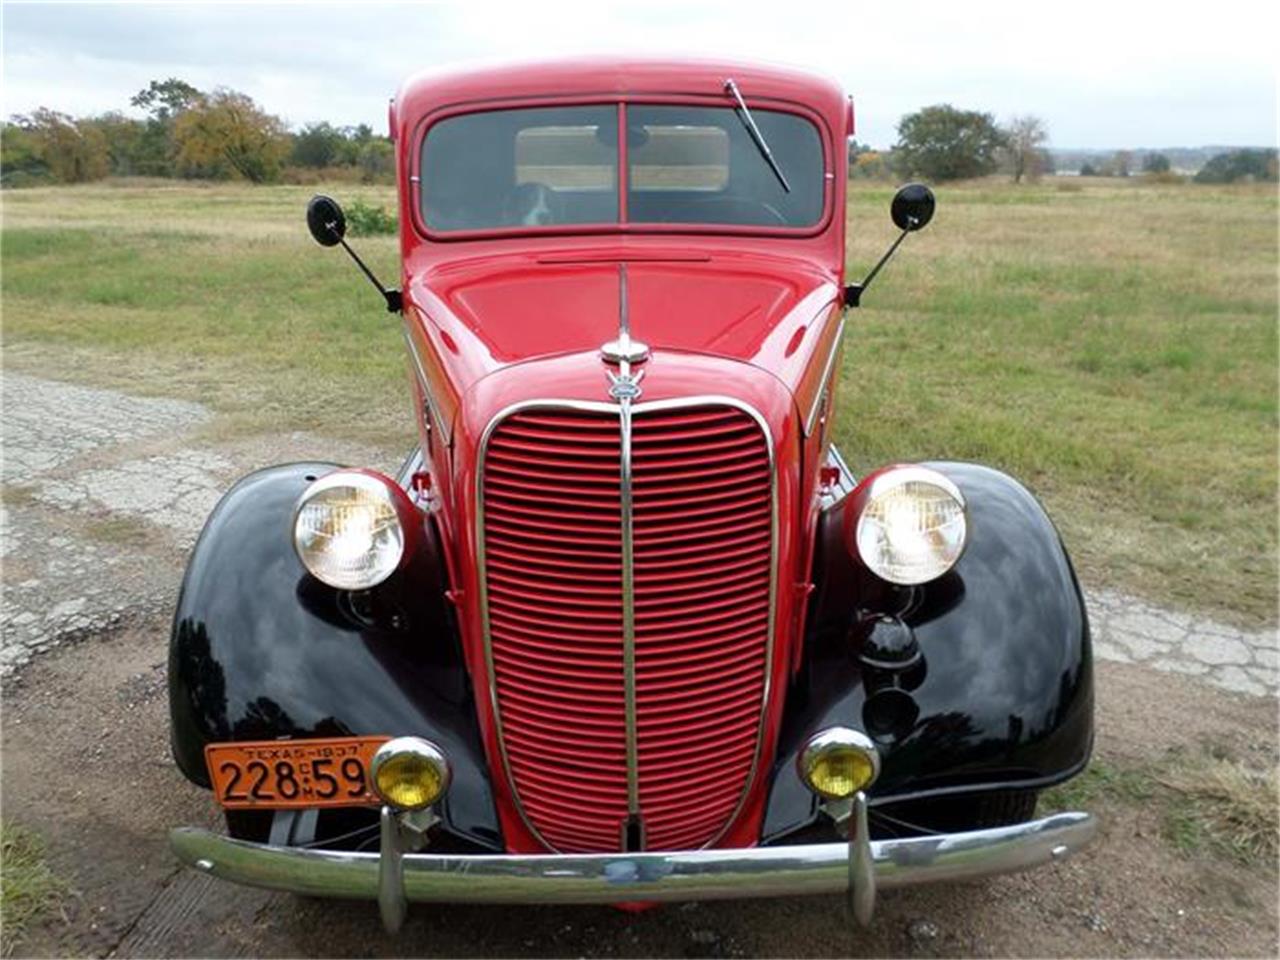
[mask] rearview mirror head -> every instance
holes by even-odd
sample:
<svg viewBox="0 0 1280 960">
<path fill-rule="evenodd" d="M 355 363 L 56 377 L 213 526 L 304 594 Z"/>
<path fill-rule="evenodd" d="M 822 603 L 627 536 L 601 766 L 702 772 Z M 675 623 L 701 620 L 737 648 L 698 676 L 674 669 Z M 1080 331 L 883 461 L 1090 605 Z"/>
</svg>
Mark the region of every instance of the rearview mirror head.
<svg viewBox="0 0 1280 960">
<path fill-rule="evenodd" d="M 344 212 L 336 201 L 326 195 L 316 195 L 308 203 L 306 215 L 308 227 L 315 241 L 325 247 L 337 245 L 345 236 L 346 224 Z"/>
<path fill-rule="evenodd" d="M 892 200 L 890 213 L 894 224 L 900 229 L 906 231 L 915 231 L 921 229 L 929 223 L 934 213 L 936 203 L 934 195 L 930 188 L 921 183 L 909 183 L 899 189 Z"/>
</svg>

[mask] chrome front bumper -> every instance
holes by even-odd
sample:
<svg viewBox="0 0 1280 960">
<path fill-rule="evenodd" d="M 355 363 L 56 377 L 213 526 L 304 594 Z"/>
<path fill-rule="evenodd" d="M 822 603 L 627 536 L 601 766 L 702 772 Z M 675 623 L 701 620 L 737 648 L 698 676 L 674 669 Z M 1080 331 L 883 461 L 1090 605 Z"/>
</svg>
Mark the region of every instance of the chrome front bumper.
<svg viewBox="0 0 1280 960">
<path fill-rule="evenodd" d="M 1096 821 L 1089 813 L 1063 813 L 1008 827 L 903 839 L 868 840 L 864 818 L 849 842 L 736 849 L 578 855 L 461 855 L 402 852 L 389 811 L 383 811 L 383 848 L 392 850 L 390 859 L 376 852 L 346 852 L 272 846 L 231 839 L 195 827 L 172 830 L 171 845 L 181 862 L 216 877 L 242 884 L 315 896 L 378 899 L 388 928 L 399 927 L 405 902 L 545 903 L 604 903 L 741 898 L 843 892 L 849 896 L 857 919 L 868 922 L 876 890 L 925 883 L 961 880 L 1022 870 L 1064 858 L 1089 842 L 1096 832 Z"/>
</svg>

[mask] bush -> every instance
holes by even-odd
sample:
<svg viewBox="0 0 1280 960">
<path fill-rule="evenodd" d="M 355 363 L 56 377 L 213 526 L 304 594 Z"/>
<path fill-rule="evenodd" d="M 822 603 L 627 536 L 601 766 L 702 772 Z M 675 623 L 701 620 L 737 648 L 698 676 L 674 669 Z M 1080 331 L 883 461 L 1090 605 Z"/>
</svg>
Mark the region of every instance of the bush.
<svg viewBox="0 0 1280 960">
<path fill-rule="evenodd" d="M 1243 180 L 1277 182 L 1277 149 L 1242 149 L 1216 155 L 1193 177 L 1196 183 L 1231 183 Z"/>
<path fill-rule="evenodd" d="M 382 207 L 369 205 L 357 200 L 345 210 L 347 223 L 353 236 L 368 236 L 393 234 L 397 232 L 398 224 L 396 216 L 388 212 Z"/>
<path fill-rule="evenodd" d="M 885 181 L 893 180 L 893 171 L 889 160 L 886 154 L 874 151 L 867 151 L 859 154 L 856 160 L 849 168 L 850 179 L 865 179 Z"/>
</svg>

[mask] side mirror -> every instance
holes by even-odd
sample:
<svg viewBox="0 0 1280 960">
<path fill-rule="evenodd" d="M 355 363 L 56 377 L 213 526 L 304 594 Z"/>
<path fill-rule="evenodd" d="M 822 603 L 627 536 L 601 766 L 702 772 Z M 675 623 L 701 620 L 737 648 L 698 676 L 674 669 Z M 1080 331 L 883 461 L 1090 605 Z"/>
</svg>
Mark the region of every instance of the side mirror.
<svg viewBox="0 0 1280 960">
<path fill-rule="evenodd" d="M 344 239 L 346 230 L 346 220 L 341 206 L 333 199 L 324 195 L 316 195 L 308 203 L 306 213 L 307 226 L 316 242 L 325 247 L 341 245 L 368 279 L 384 298 L 389 312 L 402 312 L 402 296 L 399 291 L 385 288 L 369 268 Z"/>
<path fill-rule="evenodd" d="M 324 247 L 334 246 L 341 242 L 345 235 L 346 227 L 345 215 L 340 205 L 330 197 L 316 194 L 308 203 L 306 214 L 307 225 L 315 241 Z"/>
<path fill-rule="evenodd" d="M 890 213 L 893 223 L 901 230 L 910 232 L 921 229 L 929 223 L 934 213 L 936 204 L 933 192 L 925 185 L 918 183 L 910 183 L 900 188 L 896 193 L 891 203 Z"/>
<path fill-rule="evenodd" d="M 918 183 L 910 183 L 898 189 L 891 203 L 890 211 L 893 222 L 902 232 L 861 283 L 851 283 L 844 288 L 844 304 L 848 307 L 860 306 L 860 298 L 875 277 L 891 257 L 909 233 L 920 230 L 930 222 L 934 213 L 936 202 L 933 192 L 925 185 Z"/>
</svg>

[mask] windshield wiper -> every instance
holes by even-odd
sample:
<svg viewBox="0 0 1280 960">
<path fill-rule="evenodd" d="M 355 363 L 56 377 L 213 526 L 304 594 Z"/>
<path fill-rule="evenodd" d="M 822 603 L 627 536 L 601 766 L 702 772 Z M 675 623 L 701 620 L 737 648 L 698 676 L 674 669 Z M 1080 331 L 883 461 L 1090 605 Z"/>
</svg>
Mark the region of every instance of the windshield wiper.
<svg viewBox="0 0 1280 960">
<path fill-rule="evenodd" d="M 791 189 L 787 180 L 775 159 L 763 135 L 757 126 L 751 113 L 734 80 L 730 78 L 725 81 L 724 90 L 736 99 L 739 116 L 751 136 L 761 155 L 774 173 L 785 192 L 790 193 Z"/>
</svg>

